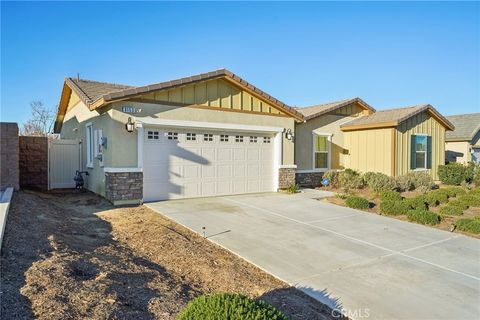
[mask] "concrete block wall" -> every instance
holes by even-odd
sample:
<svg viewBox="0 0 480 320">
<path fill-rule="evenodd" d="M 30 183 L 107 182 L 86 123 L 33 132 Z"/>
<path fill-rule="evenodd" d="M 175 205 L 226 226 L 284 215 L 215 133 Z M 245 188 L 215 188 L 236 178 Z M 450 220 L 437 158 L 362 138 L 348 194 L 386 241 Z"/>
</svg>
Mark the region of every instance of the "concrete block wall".
<svg viewBox="0 0 480 320">
<path fill-rule="evenodd" d="M 18 127 L 17 123 L 8 123 L 2 122 L 0 125 L 0 151 L 1 155 L 0 170 L 0 190 L 4 190 L 8 187 L 12 187 L 17 191 L 19 188 L 19 150 Z"/>
<path fill-rule="evenodd" d="M 19 157 L 20 179 L 20 187 L 22 188 L 48 190 L 48 137 L 24 136 L 19 136 Z"/>
</svg>

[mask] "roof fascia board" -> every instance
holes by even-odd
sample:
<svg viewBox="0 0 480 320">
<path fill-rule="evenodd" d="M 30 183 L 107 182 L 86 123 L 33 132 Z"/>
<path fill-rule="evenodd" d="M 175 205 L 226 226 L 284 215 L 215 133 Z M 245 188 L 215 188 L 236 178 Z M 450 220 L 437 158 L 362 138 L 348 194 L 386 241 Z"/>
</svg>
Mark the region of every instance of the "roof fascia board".
<svg viewBox="0 0 480 320">
<path fill-rule="evenodd" d="M 393 122 L 386 122 L 370 124 L 354 125 L 346 125 L 341 127 L 342 132 L 343 131 L 352 131 L 357 130 L 372 129 L 385 128 L 389 128 L 398 126 L 399 122 L 395 121 L 391 121 Z"/>
</svg>

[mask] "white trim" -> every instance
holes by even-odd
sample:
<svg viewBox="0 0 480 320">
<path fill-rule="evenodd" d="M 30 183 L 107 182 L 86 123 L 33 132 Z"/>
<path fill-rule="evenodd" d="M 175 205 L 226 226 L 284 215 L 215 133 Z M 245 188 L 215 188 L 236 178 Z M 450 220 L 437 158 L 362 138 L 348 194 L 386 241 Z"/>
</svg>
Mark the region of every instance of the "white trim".
<svg viewBox="0 0 480 320">
<path fill-rule="evenodd" d="M 310 172 L 324 172 L 330 169 L 331 167 L 331 143 L 333 134 L 331 133 L 324 133 L 312 131 L 312 168 Z M 320 136 L 327 137 L 327 168 L 315 168 L 315 153 L 316 155 L 315 146 L 315 136 Z"/>
<path fill-rule="evenodd" d="M 94 164 L 93 165 L 94 159 L 94 149 L 92 151 L 92 146 L 94 147 L 94 131 L 92 122 L 90 122 L 85 124 L 86 142 L 87 155 L 86 160 L 86 167 L 89 168 L 93 168 Z M 91 136 L 90 136 L 89 132 L 89 128 L 90 128 Z"/>
<path fill-rule="evenodd" d="M 141 169 L 142 167 L 143 169 L 143 158 L 144 134 L 144 130 L 143 126 L 137 126 L 137 167 Z"/>
<path fill-rule="evenodd" d="M 411 134 L 415 136 L 421 136 L 426 138 L 426 150 L 424 151 L 417 151 L 416 149 L 416 146 L 417 144 L 415 140 L 415 166 L 417 165 L 416 161 L 416 157 L 417 153 L 418 152 L 421 152 L 425 154 L 424 167 L 422 168 L 417 168 L 417 167 L 412 171 L 425 171 L 430 170 L 427 168 L 428 164 L 428 139 L 429 135 L 424 133 Z"/>
<path fill-rule="evenodd" d="M 296 173 L 323 173 L 329 170 L 330 169 L 307 169 L 303 170 L 297 170 Z"/>
<path fill-rule="evenodd" d="M 280 165 L 279 168 L 286 169 L 296 169 L 297 167 L 298 166 L 294 164 L 292 165 Z"/>
<path fill-rule="evenodd" d="M 273 153 L 273 164 L 274 170 L 273 175 L 273 191 L 277 191 L 279 188 L 279 170 L 282 166 L 281 162 L 282 156 L 282 152 L 283 134 L 280 132 L 275 135 L 275 136 L 273 140 L 274 145 L 273 148 L 274 148 Z"/>
<path fill-rule="evenodd" d="M 133 167 L 104 167 L 104 172 L 113 173 L 119 173 L 136 172 L 143 172 L 143 168 Z"/>
<path fill-rule="evenodd" d="M 214 130 L 234 131 L 257 132 L 273 132 L 277 133 L 279 132 L 283 132 L 284 128 L 278 127 L 264 126 L 248 125 L 236 124 L 220 123 L 197 121 L 176 120 L 166 119 L 159 119 L 148 117 L 136 117 L 136 123 L 153 126 L 171 127 L 192 128 L 198 128 Z"/>
</svg>

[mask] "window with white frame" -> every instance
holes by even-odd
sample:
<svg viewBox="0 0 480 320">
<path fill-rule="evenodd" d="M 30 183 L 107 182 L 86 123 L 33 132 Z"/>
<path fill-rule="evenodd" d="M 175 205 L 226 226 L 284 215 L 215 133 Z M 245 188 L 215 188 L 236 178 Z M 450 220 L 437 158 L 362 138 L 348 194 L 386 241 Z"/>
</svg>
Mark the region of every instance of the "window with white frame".
<svg viewBox="0 0 480 320">
<path fill-rule="evenodd" d="M 229 140 L 229 136 L 227 135 L 220 135 L 220 142 L 228 142 Z"/>
<path fill-rule="evenodd" d="M 263 143 L 271 143 L 271 138 L 269 137 L 263 137 Z"/>
<path fill-rule="evenodd" d="M 194 133 L 187 133 L 186 136 L 186 140 L 189 141 L 196 141 L 196 134 Z"/>
<path fill-rule="evenodd" d="M 425 135 L 416 135 L 414 139 L 415 139 L 415 168 L 418 169 L 427 169 L 427 136 Z"/>
<path fill-rule="evenodd" d="M 94 135 L 92 124 L 87 124 L 86 127 L 86 138 L 87 158 L 87 162 L 86 166 L 90 168 L 94 167 L 93 166 L 94 148 L 93 134 Z"/>
<path fill-rule="evenodd" d="M 159 131 L 148 131 L 147 134 L 147 139 L 150 140 L 158 140 L 159 138 Z"/>
<path fill-rule="evenodd" d="M 168 132 L 167 135 L 167 139 L 170 140 L 178 140 L 178 133 L 176 132 Z"/>
<path fill-rule="evenodd" d="M 204 134 L 204 136 L 203 140 L 207 142 L 209 142 L 213 141 L 213 134 Z"/>
<path fill-rule="evenodd" d="M 257 137 L 255 136 L 250 136 L 250 143 L 257 143 Z"/>
<path fill-rule="evenodd" d="M 323 135 L 314 135 L 314 149 L 313 147 L 314 155 L 314 169 L 328 169 L 329 149 L 329 136 Z"/>
<path fill-rule="evenodd" d="M 243 138 L 245 137 L 238 135 L 235 137 L 235 142 L 242 142 L 245 140 Z"/>
</svg>

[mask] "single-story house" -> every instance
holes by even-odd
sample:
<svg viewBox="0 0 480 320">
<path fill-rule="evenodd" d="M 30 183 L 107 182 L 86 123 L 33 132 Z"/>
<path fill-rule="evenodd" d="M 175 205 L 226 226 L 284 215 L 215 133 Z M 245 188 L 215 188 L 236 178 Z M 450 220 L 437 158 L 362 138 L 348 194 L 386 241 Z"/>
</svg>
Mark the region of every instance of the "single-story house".
<svg viewBox="0 0 480 320">
<path fill-rule="evenodd" d="M 467 163 L 471 161 L 480 163 L 480 113 L 474 113 L 468 114 L 447 116 L 446 118 L 455 125 L 455 130 L 446 133 L 446 160 L 449 162 Z"/>
<path fill-rule="evenodd" d="M 105 197 L 115 204 L 137 203 L 146 201 L 272 191 L 295 184 L 294 141 L 295 123 L 303 121 L 302 114 L 227 70 L 223 69 L 180 79 L 138 87 L 70 78 L 65 78 L 54 128 L 61 138 L 81 140 L 84 169 L 89 173 L 86 183 L 88 189 Z"/>
<path fill-rule="evenodd" d="M 355 98 L 336 102 L 298 109 L 304 116 L 306 121 L 296 125 L 295 160 L 297 167 L 297 182 L 302 185 L 318 185 L 324 172 L 330 169 L 340 169 L 349 168 L 364 172 L 370 171 L 383 173 L 392 176 L 402 175 L 412 170 L 424 170 L 429 172 L 434 179 L 438 179 L 437 168 L 439 164 L 444 164 L 445 144 L 445 132 L 455 127 L 431 105 L 422 105 L 377 111 L 359 98 Z"/>
<path fill-rule="evenodd" d="M 146 201 L 277 191 L 297 183 L 301 185 L 318 185 L 325 170 L 350 168 L 365 172 L 373 171 L 395 176 L 414 170 L 427 170 L 436 178 L 437 165 L 444 163 L 445 130 L 453 130 L 454 126 L 430 105 L 377 111 L 360 98 L 356 98 L 305 108 L 292 108 L 227 70 L 223 69 L 180 79 L 138 87 L 71 78 L 65 78 L 53 131 L 65 139 L 75 139 L 80 143 L 82 170 L 87 171 L 86 188 L 105 197 L 115 204 L 139 203 Z"/>
</svg>

